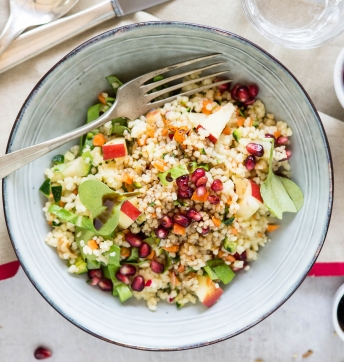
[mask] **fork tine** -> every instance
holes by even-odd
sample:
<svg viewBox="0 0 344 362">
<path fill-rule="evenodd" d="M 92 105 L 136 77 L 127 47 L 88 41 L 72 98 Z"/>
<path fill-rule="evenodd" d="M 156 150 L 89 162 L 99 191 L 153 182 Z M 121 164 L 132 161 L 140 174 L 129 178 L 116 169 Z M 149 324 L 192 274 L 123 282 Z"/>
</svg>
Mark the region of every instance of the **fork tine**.
<svg viewBox="0 0 344 362">
<path fill-rule="evenodd" d="M 151 110 L 151 109 L 159 107 L 163 105 L 168 102 L 170 102 L 176 99 L 177 99 L 177 97 L 193 95 L 193 94 L 209 89 L 219 85 L 225 84 L 230 82 L 233 80 L 225 80 L 217 82 L 195 89 L 186 92 L 173 96 L 154 102 L 148 103 L 147 106 L 147 111 Z"/>
<path fill-rule="evenodd" d="M 158 97 L 169 92 L 179 89 L 187 85 L 197 83 L 206 79 L 208 79 L 228 72 L 230 70 L 226 70 L 219 72 L 208 75 L 195 79 L 190 80 L 161 90 L 156 92 L 145 95 L 145 100 L 146 98 L 147 102 L 153 100 L 153 99 Z"/>
<path fill-rule="evenodd" d="M 219 62 L 207 66 L 182 73 L 163 79 L 160 81 L 144 85 L 140 87 L 142 91 L 147 93 L 153 89 L 177 79 L 190 75 L 194 73 L 201 72 L 208 69 L 224 64 L 226 63 L 224 62 Z"/>
<path fill-rule="evenodd" d="M 167 67 L 162 68 L 158 70 L 153 71 L 146 74 L 135 79 L 139 80 L 141 85 L 150 79 L 154 78 L 156 76 L 179 68 L 185 66 L 204 60 L 208 59 L 221 55 L 220 53 L 216 53 L 216 54 L 209 55 L 193 59 L 179 63 L 171 65 Z"/>
</svg>

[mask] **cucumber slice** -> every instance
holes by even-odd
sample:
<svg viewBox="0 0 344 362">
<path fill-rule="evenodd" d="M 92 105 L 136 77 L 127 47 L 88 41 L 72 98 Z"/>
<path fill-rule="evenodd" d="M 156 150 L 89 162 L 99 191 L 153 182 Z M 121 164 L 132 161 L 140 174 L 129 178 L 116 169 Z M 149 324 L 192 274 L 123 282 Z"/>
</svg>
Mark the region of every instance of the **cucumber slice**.
<svg viewBox="0 0 344 362">
<path fill-rule="evenodd" d="M 51 186 L 51 190 L 53 195 L 54 202 L 57 203 L 61 200 L 62 192 L 62 186 L 58 185 L 60 186 Z"/>
<path fill-rule="evenodd" d="M 238 143 L 241 138 L 242 131 L 239 129 L 235 129 L 233 133 L 233 136 L 236 141 L 237 141 Z"/>
<path fill-rule="evenodd" d="M 87 176 L 90 172 L 92 165 L 92 160 L 89 162 L 85 162 L 84 158 L 82 157 L 78 157 L 72 161 L 67 163 L 54 166 L 51 170 L 54 172 L 54 176 L 52 177 L 51 181 L 56 181 L 63 178 L 68 177 L 72 177 L 76 176 L 81 177 Z"/>
<path fill-rule="evenodd" d="M 49 178 L 45 180 L 40 187 L 39 189 L 48 199 L 50 196 L 51 184 L 51 180 Z"/>
<path fill-rule="evenodd" d="M 111 76 L 107 76 L 106 78 L 112 89 L 115 93 L 116 94 L 119 87 L 124 84 L 115 76 L 113 75 L 109 75 Z"/>
<path fill-rule="evenodd" d="M 122 283 L 118 285 L 113 289 L 116 289 L 117 292 L 120 300 L 122 303 L 126 301 L 128 299 L 132 297 L 132 293 L 130 289 L 127 284 Z"/>
<path fill-rule="evenodd" d="M 230 253 L 235 253 L 237 248 L 237 243 L 235 242 L 230 242 L 227 237 L 226 237 L 223 242 L 223 247 Z"/>
<path fill-rule="evenodd" d="M 87 272 L 88 272 L 87 264 L 84 260 L 81 255 L 79 255 L 74 264 L 79 269 L 77 273 L 75 274 L 83 274 Z"/>
<path fill-rule="evenodd" d="M 235 273 L 227 264 L 224 264 L 214 267 L 214 270 L 219 279 L 226 285 L 227 284 L 232 281 L 236 274 Z"/>
<path fill-rule="evenodd" d="M 204 269 L 212 281 L 213 280 L 218 280 L 219 278 L 216 273 L 212 270 L 212 268 L 207 265 L 207 266 L 204 267 Z"/>
<path fill-rule="evenodd" d="M 60 154 L 56 155 L 52 158 L 52 161 L 54 164 L 55 165 L 64 163 L 64 155 Z"/>
</svg>

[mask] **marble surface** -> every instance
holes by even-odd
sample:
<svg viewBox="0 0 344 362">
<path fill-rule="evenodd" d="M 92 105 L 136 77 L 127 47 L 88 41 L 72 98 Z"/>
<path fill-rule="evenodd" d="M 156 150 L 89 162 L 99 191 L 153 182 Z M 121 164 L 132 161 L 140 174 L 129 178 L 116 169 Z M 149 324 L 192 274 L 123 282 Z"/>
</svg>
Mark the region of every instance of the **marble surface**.
<svg viewBox="0 0 344 362">
<path fill-rule="evenodd" d="M 331 322 L 332 300 L 335 292 L 344 281 L 344 278 L 307 278 L 291 298 L 271 316 L 246 332 L 234 338 L 211 346 L 189 351 L 164 353 L 136 351 L 112 345 L 92 337 L 80 330 L 60 316 L 39 294 L 30 283 L 21 269 L 15 278 L 0 282 L 0 362 L 34 362 L 33 351 L 40 344 L 53 350 L 52 362 L 113 361 L 171 362 L 180 359 L 186 362 L 197 361 L 216 361 L 253 362 L 260 360 L 265 362 L 306 361 L 314 362 L 319 361 L 344 362 L 344 344 L 334 333 Z M 203 0 L 173 0 L 167 3 L 150 9 L 150 13 L 164 20 L 186 21 L 214 26 L 240 34 L 267 50 L 281 61 L 292 71 L 305 87 L 319 110 L 332 116 L 344 120 L 344 111 L 337 100 L 333 89 L 332 74 L 335 60 L 344 44 L 344 34 L 321 48 L 304 51 L 284 49 L 269 42 L 256 32 L 246 19 L 238 0 L 215 0 L 211 2 Z M 41 55 L 31 60 L 0 75 L 0 91 L 1 108 L 4 115 L 17 114 L 26 96 L 34 85 L 55 62 L 85 39 L 89 38 L 112 27 L 113 21 L 109 21 L 104 24 Z M 8 0 L 0 0 L 0 28 L 2 28 L 8 15 Z M 94 0 L 81 0 L 72 12 L 77 11 L 100 1 Z M 0 132 L 9 132 L 14 119 L 6 119 L 0 123 Z M 23 72 L 31 76 L 32 82 L 23 84 Z M 10 78 L 12 86 L 9 90 L 1 86 Z M 305 359 L 301 356 L 310 349 L 314 353 Z M 0 145 L 0 152 L 4 153 L 5 145 Z"/>
</svg>

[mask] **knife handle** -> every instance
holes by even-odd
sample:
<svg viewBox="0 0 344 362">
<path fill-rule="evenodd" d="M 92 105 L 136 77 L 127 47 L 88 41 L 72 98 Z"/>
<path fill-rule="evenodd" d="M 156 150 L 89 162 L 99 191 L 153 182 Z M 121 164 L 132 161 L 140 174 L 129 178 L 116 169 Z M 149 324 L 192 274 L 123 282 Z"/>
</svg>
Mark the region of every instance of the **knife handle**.
<svg viewBox="0 0 344 362">
<path fill-rule="evenodd" d="M 109 0 L 107 0 L 94 6 L 69 16 L 55 20 L 55 21 L 38 27 L 23 34 L 16 39 L 0 57 L 0 73 L 5 71 L 28 59 L 29 59 L 54 46 L 80 33 L 116 16 L 114 9 Z"/>
</svg>

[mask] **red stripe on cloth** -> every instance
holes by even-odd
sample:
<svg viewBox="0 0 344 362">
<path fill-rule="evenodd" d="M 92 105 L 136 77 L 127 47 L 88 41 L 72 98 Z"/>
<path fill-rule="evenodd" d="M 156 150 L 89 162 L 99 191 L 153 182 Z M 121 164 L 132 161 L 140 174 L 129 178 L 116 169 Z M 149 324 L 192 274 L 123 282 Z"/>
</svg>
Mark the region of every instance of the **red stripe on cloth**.
<svg viewBox="0 0 344 362">
<path fill-rule="evenodd" d="M 311 276 L 344 276 L 344 264 L 343 262 L 339 262 L 327 263 L 320 262 L 314 264 L 308 275 Z"/>
<path fill-rule="evenodd" d="M 2 280 L 10 278 L 14 276 L 17 272 L 20 266 L 20 265 L 19 261 L 14 261 L 9 263 L 1 265 L 0 266 L 0 280 Z"/>
</svg>

